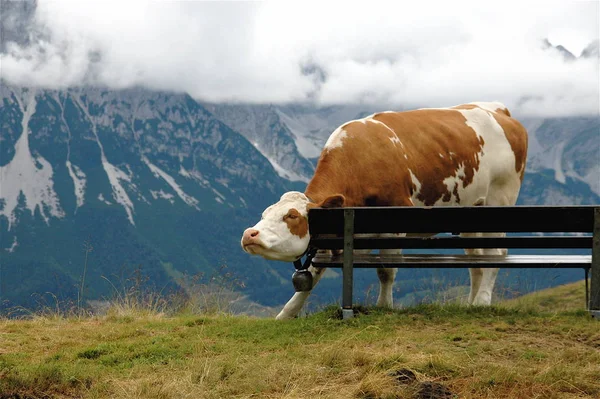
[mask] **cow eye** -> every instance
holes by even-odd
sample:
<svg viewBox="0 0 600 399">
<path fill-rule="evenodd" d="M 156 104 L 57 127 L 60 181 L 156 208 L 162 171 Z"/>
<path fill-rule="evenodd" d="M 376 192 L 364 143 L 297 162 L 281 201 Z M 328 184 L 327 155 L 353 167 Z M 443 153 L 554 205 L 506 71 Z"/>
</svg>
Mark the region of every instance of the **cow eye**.
<svg viewBox="0 0 600 399">
<path fill-rule="evenodd" d="M 284 220 L 289 218 L 290 219 L 297 219 L 297 215 L 293 214 L 288 214 L 284 216 Z"/>
</svg>

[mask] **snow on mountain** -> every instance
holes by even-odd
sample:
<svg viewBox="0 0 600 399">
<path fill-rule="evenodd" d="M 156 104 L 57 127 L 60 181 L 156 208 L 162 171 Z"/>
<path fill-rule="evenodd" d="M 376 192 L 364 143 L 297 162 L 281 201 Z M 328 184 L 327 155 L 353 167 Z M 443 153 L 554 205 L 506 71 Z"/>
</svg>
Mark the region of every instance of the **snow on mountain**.
<svg viewBox="0 0 600 399">
<path fill-rule="evenodd" d="M 115 201 L 124 207 L 128 218 L 131 224 L 135 225 L 133 217 L 134 209 L 134 205 L 122 184 L 123 181 L 133 185 L 132 182 L 132 175 L 124 172 L 120 169 L 112 164 L 108 161 L 102 144 L 99 138 L 95 119 L 91 116 L 87 106 L 78 95 L 74 95 L 73 99 L 90 123 L 92 128 L 92 132 L 95 138 L 97 144 L 100 150 L 101 158 L 101 163 L 106 173 L 112 188 L 112 196 Z M 76 188 L 79 183 L 75 183 Z"/>
<path fill-rule="evenodd" d="M 22 91 L 16 92 L 14 98 L 21 114 L 21 134 L 14 147 L 14 157 L 5 165 L 0 167 L 0 214 L 8 219 L 8 230 L 17 220 L 15 213 L 21 195 L 24 196 L 26 208 L 33 214 L 38 211 L 47 224 L 51 216 L 59 218 L 63 217 L 64 213 L 60 206 L 58 198 L 54 190 L 53 169 L 50 163 L 40 155 L 33 155 L 30 148 L 30 132 L 29 122 L 36 109 L 35 92 Z"/>
<path fill-rule="evenodd" d="M 162 178 L 177 194 L 186 204 L 200 210 L 198 206 L 199 201 L 195 198 L 185 193 L 181 188 L 175 181 L 174 178 L 152 163 L 144 156 L 142 159 L 145 164 L 146 164 L 156 177 Z M 163 193 L 163 199 L 165 195 L 161 189 L 160 193 Z"/>
</svg>

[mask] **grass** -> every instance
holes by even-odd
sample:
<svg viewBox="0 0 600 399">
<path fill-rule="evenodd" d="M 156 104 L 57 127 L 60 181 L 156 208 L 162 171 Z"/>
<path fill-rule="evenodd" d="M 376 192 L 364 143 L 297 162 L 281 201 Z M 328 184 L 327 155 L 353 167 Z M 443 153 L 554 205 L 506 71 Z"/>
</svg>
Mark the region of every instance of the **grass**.
<svg viewBox="0 0 600 399">
<path fill-rule="evenodd" d="M 600 398 L 600 325 L 581 310 L 583 301 L 558 309 L 544 305 L 554 296 L 563 297 L 570 287 L 559 288 L 490 308 L 451 305 L 425 305 L 392 311 L 368 307 L 351 321 L 339 320 L 337 307 L 331 307 L 310 316 L 285 322 L 224 314 L 167 316 L 163 313 L 115 314 L 99 317 L 37 317 L 21 320 L 0 319 L 0 398 L 352 398 Z M 578 294 L 579 287 L 574 285 L 574 299 Z"/>
<path fill-rule="evenodd" d="M 555 312 L 556 311 L 566 311 L 582 309 L 585 305 L 585 285 L 582 281 L 563 285 L 551 289 L 538 291 L 509 300 L 503 302 L 502 304 L 510 307 L 531 308 L 543 311 Z"/>
</svg>

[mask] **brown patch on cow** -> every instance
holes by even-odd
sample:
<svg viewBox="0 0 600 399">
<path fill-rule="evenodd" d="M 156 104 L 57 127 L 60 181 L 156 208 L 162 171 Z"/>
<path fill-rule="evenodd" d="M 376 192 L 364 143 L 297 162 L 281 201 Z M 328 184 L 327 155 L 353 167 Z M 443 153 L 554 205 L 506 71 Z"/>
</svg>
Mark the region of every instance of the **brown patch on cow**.
<svg viewBox="0 0 600 399">
<path fill-rule="evenodd" d="M 443 196 L 442 199 L 443 202 L 450 202 L 451 198 L 451 193 L 448 191 L 446 191 Z"/>
<path fill-rule="evenodd" d="M 283 221 L 287 224 L 288 228 L 292 234 L 302 238 L 306 236 L 308 232 L 308 221 L 306 217 L 302 216 L 298 210 L 292 207 L 288 212 L 283 218 Z"/>
<path fill-rule="evenodd" d="M 320 203 L 318 205 L 319 207 L 324 208 L 338 208 L 343 206 L 345 201 L 345 200 L 344 196 L 340 194 L 336 194 L 328 197 Z"/>
<path fill-rule="evenodd" d="M 460 197 L 458 191 L 458 184 L 455 183 L 455 184 L 453 192 L 454 195 L 456 200 L 456 203 L 460 203 Z"/>
<path fill-rule="evenodd" d="M 405 143 L 404 150 L 408 158 L 405 162 L 410 170 L 421 184 L 417 199 L 428 206 L 434 205 L 440 199 L 445 202 L 450 202 L 452 194 L 444 182 L 445 178 L 454 176 L 462 166 L 465 177 L 461 177 L 463 187 L 467 187 L 472 181 L 479 168 L 481 151 L 484 143 L 474 130 L 466 124 L 466 118 L 460 113 L 453 110 L 429 110 L 425 109 L 410 112 L 381 114 L 378 119 L 394 130 L 401 142 Z M 476 106 L 466 105 L 467 110 Z"/>
</svg>

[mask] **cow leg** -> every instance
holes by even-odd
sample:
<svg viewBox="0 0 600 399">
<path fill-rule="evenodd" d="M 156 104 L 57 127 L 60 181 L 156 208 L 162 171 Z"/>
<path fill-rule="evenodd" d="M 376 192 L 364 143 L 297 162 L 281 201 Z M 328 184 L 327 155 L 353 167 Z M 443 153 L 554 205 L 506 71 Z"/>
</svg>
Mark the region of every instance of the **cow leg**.
<svg viewBox="0 0 600 399">
<path fill-rule="evenodd" d="M 483 269 L 479 268 L 469 268 L 470 280 L 470 291 L 469 295 L 468 304 L 473 304 L 474 300 L 478 293 L 480 288 L 483 274 Z M 465 248 L 464 251 L 466 255 L 483 255 L 482 249 L 475 249 Z M 468 238 L 471 237 L 480 237 L 483 235 L 480 233 L 461 233 L 460 236 Z"/>
<path fill-rule="evenodd" d="M 471 281 L 471 287 L 469 297 L 469 304 L 476 305 L 491 305 L 492 294 L 499 268 L 473 268 L 469 269 Z M 505 256 L 507 253 L 507 249 L 493 248 L 487 248 L 483 249 L 465 249 L 466 255 L 501 255 Z M 502 237 L 506 235 L 505 233 L 461 233 L 461 237 Z"/>
<path fill-rule="evenodd" d="M 393 289 L 397 272 L 397 268 L 378 268 L 377 273 L 380 283 L 378 299 L 376 305 L 382 307 L 393 308 Z M 379 249 L 380 254 L 397 255 L 401 255 L 403 249 Z M 406 236 L 402 233 L 395 233 L 393 234 L 379 234 L 378 237 L 383 237 L 396 238 Z"/>
<path fill-rule="evenodd" d="M 377 306 L 389 308 L 393 308 L 393 287 L 395 282 L 395 278 L 397 273 L 397 268 L 378 268 L 377 273 L 380 283 L 379 295 L 377 302 Z M 384 249 L 380 250 L 380 254 L 396 254 L 400 255 L 402 251 L 401 249 Z"/>
<path fill-rule="evenodd" d="M 476 291 L 472 280 L 471 286 L 470 303 L 474 305 L 491 305 L 493 291 L 495 283 L 499 270 L 498 268 L 486 268 L 484 269 L 479 269 L 479 285 Z M 491 186 L 486 199 L 482 198 L 472 205 L 479 206 L 510 206 L 515 205 L 519 191 L 518 186 L 520 183 L 515 181 L 516 187 L 508 185 L 496 186 Z M 489 248 L 485 249 L 480 249 L 470 250 L 477 254 L 486 255 L 506 256 L 508 252 L 506 248 Z M 484 237 L 505 237 L 507 233 L 477 233 L 477 236 Z M 468 254 L 467 250 L 464 251 Z"/>
<path fill-rule="evenodd" d="M 306 291 L 304 292 L 296 292 L 290 300 L 286 304 L 279 314 L 276 317 L 277 320 L 281 320 L 294 318 L 297 316 L 304 305 L 311 292 L 312 291 Z M 313 277 L 313 288 L 314 288 L 323 275 L 326 269 L 324 268 L 316 268 L 311 265 L 308 269 L 311 273 Z"/>
<path fill-rule="evenodd" d="M 470 291 L 469 295 L 468 304 L 473 304 L 474 300 L 476 296 L 479 291 L 483 274 L 483 269 L 479 268 L 469 268 L 470 280 Z"/>
<path fill-rule="evenodd" d="M 477 293 L 473 299 L 472 304 L 477 305 L 491 305 L 492 298 L 492 294 L 499 269 L 497 268 L 487 268 L 482 270 L 481 283 Z M 507 248 L 489 248 L 480 250 L 485 255 L 507 256 Z M 506 233 L 480 233 L 484 237 L 502 237 L 506 236 Z"/>
</svg>

